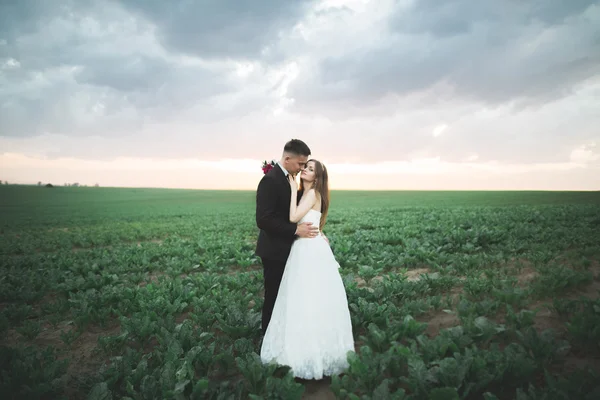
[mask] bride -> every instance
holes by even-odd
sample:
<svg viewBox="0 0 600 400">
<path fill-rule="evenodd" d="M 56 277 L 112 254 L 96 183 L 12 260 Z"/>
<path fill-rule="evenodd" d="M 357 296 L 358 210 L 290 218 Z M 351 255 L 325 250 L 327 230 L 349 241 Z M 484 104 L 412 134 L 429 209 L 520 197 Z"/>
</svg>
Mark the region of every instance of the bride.
<svg viewBox="0 0 600 400">
<path fill-rule="evenodd" d="M 261 349 L 261 358 L 264 363 L 273 362 L 291 367 L 294 376 L 303 379 L 321 379 L 325 376 L 337 375 L 348 367 L 347 353 L 354 350 L 354 340 L 345 289 L 338 270 L 339 266 L 325 238 L 320 234 L 313 238 L 299 238 L 294 243 L 287 261 L 270 322 L 266 331 Z M 317 160 L 309 160 L 301 174 L 301 189 L 304 194 L 297 206 L 298 185 L 293 177 L 288 177 L 291 187 L 290 222 L 311 222 L 322 230 L 326 220 L 329 204 L 328 176 L 325 166 Z"/>
</svg>

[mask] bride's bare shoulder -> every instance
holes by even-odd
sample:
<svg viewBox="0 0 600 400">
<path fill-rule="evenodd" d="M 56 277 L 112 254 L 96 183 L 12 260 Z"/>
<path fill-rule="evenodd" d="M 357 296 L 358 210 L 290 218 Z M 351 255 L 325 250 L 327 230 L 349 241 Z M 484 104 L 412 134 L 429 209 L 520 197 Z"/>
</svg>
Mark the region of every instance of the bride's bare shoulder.
<svg viewBox="0 0 600 400">
<path fill-rule="evenodd" d="M 313 205 L 313 209 L 317 211 L 321 212 L 321 197 L 320 193 L 319 193 L 313 189 L 310 190 L 313 191 L 313 197 L 314 201 Z"/>
</svg>

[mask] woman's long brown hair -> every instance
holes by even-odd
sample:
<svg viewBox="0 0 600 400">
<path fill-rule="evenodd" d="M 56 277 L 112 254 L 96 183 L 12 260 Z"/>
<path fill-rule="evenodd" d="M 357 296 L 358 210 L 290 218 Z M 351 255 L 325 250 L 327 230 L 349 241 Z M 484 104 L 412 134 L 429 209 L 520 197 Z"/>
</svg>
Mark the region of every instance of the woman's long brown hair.
<svg viewBox="0 0 600 400">
<path fill-rule="evenodd" d="M 328 175 L 327 170 L 323 163 L 315 159 L 307 160 L 307 164 L 312 161 L 315 165 L 315 177 L 314 186 L 315 192 L 319 194 L 321 198 L 321 212 L 320 225 L 319 229 L 322 231 L 326 221 L 329 207 L 330 199 L 329 192 L 328 179 Z M 299 190 L 304 191 L 303 183 L 301 179 Z"/>
</svg>

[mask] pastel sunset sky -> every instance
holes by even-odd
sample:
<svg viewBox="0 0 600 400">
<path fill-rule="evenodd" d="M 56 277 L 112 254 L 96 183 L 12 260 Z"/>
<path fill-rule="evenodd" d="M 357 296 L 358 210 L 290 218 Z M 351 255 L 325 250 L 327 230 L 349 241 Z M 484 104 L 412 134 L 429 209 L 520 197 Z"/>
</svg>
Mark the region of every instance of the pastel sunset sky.
<svg viewBox="0 0 600 400">
<path fill-rule="evenodd" d="M 457 0 L 172 0 L 9 0 L 0 2 L 0 179 L 15 183 L 78 182 L 86 185 L 223 189 L 254 189 L 262 175 L 261 160 L 279 158 L 284 143 L 291 138 L 303 139 L 330 170 L 331 189 L 473 189 L 600 190 L 600 1 L 572 0 L 489 1 Z"/>
</svg>

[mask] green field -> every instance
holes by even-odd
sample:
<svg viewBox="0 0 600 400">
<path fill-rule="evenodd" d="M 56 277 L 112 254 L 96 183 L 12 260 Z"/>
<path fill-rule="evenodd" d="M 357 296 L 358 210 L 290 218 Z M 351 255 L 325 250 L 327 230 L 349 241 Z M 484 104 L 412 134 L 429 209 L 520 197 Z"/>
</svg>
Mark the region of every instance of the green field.
<svg viewBox="0 0 600 400">
<path fill-rule="evenodd" d="M 294 380 L 284 367 L 263 366 L 258 359 L 262 297 L 262 270 L 254 252 L 257 234 L 254 217 L 254 192 L 14 186 L 0 186 L 0 399 L 303 399 L 600 399 L 600 192 L 333 192 L 329 219 L 324 231 L 340 264 L 350 304 L 357 353 L 350 356 L 351 367 L 343 376 L 316 382 Z"/>
</svg>

